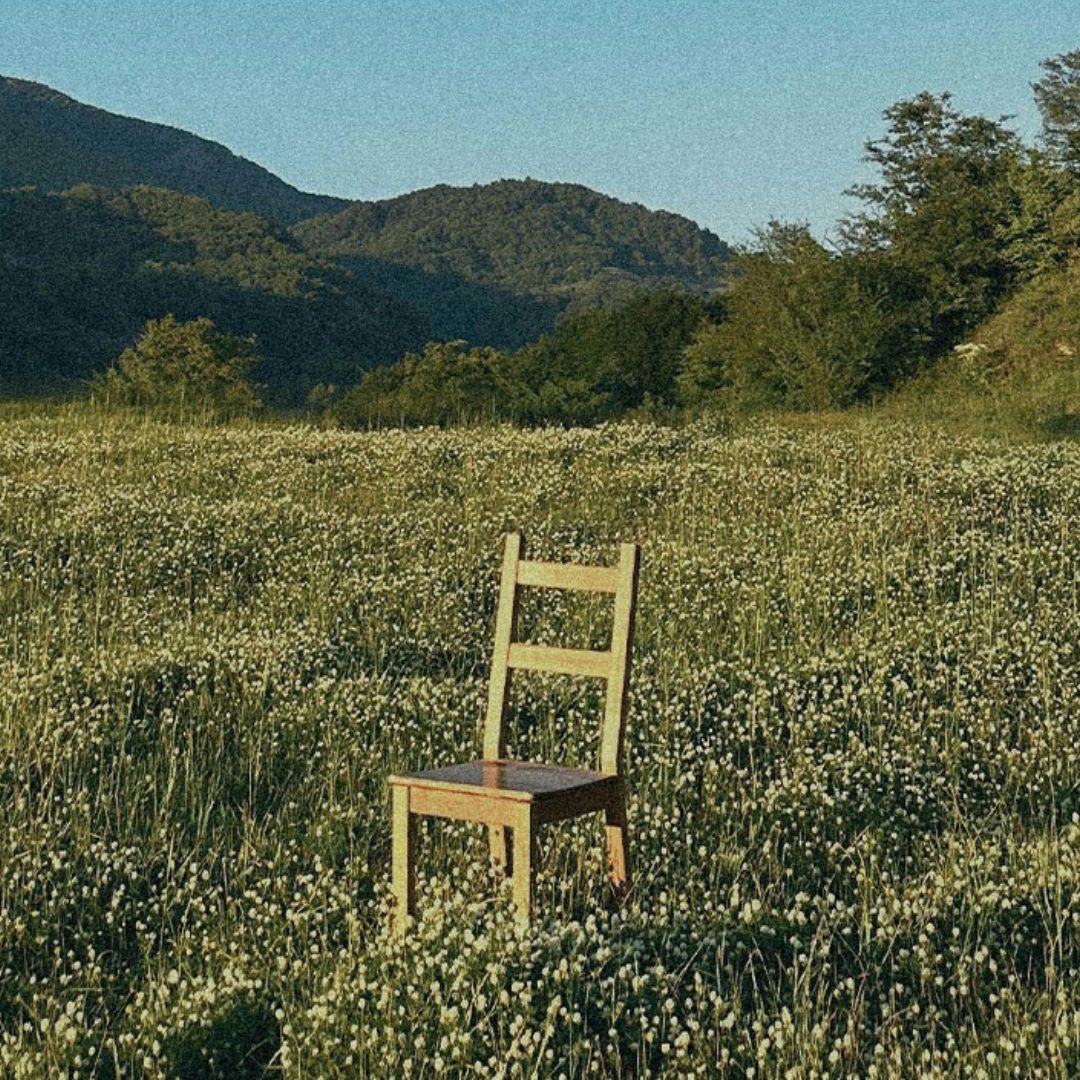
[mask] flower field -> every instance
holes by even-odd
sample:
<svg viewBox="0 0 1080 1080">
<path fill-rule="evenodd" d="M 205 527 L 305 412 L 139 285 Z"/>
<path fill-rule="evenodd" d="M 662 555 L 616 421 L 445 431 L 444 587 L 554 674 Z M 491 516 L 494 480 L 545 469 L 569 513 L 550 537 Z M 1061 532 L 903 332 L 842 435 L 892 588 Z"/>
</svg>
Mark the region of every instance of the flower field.
<svg viewBox="0 0 1080 1080">
<path fill-rule="evenodd" d="M 1080 444 L 1007 444 L 862 417 L 832 428 L 762 423 L 731 435 L 711 426 L 349 434 L 298 427 L 189 428 L 70 414 L 0 422 L 0 1075 L 7 1077 L 403 1077 L 454 1076 L 1069 1077 L 1080 1067 Z M 522 932 L 486 868 L 486 840 L 477 826 L 427 821 L 419 828 L 420 922 L 405 945 L 386 934 L 389 839 L 387 774 L 478 756 L 503 533 L 520 526 L 537 558 L 612 562 L 617 540 L 639 540 L 644 554 L 627 739 L 633 896 L 619 913 L 608 910 L 599 819 L 553 826 L 542 835 L 537 921 Z M 513 686 L 511 754 L 591 766 L 597 753 L 599 686 L 558 677 L 520 677 Z M 528 599 L 522 624 L 530 640 L 599 646 L 610 614 L 603 598 L 544 593 Z"/>
</svg>

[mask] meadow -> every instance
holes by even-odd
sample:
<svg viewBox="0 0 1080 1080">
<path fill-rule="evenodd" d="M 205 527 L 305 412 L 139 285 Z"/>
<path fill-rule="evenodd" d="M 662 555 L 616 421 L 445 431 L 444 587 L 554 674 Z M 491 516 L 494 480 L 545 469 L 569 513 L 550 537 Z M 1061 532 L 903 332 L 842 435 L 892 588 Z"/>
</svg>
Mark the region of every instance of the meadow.
<svg viewBox="0 0 1080 1080">
<path fill-rule="evenodd" d="M 297 426 L 189 427 L 59 410 L 48 416 L 24 410 L 0 421 L 0 1075 L 15 1077 L 621 1077 L 1069 1077 L 1080 1067 L 1080 444 L 959 435 L 917 423 L 856 415 L 834 423 L 620 424 L 591 429 L 347 433 Z M 609 909 L 597 818 L 548 828 L 541 847 L 538 919 L 524 931 L 485 869 L 486 841 L 477 826 L 427 822 L 420 828 L 420 923 L 404 945 L 388 936 L 388 774 L 478 756 L 503 533 L 520 526 L 537 558 L 612 562 L 617 540 L 639 540 L 644 556 L 627 740 L 634 892 L 620 912 Z M 599 687 L 554 676 L 515 681 L 510 753 L 588 766 L 597 752 Z M 608 615 L 603 599 L 545 593 L 522 612 L 531 640 L 599 646 Z"/>
</svg>

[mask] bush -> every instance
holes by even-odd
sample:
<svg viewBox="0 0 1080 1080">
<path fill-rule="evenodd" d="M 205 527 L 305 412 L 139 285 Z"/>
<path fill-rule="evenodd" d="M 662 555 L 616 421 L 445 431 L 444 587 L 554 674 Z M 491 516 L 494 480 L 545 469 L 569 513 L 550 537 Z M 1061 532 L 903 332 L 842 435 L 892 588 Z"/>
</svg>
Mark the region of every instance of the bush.
<svg viewBox="0 0 1080 1080">
<path fill-rule="evenodd" d="M 420 354 L 409 354 L 397 364 L 372 369 L 330 409 L 334 418 L 345 426 L 360 427 L 395 425 L 437 425 L 466 422 L 512 414 L 513 389 L 508 379 L 504 354 L 490 346 L 468 350 L 465 341 L 429 342 Z"/>
<path fill-rule="evenodd" d="M 685 351 L 679 382 L 680 401 L 691 407 L 728 406 L 740 409 L 779 408 L 802 410 L 837 408 L 867 399 L 920 367 L 925 350 L 924 311 L 917 279 L 883 253 L 830 254 L 803 226 L 773 223 L 759 235 L 759 250 L 739 256 L 726 302 L 726 318 L 720 325 L 704 322 Z"/>
<path fill-rule="evenodd" d="M 191 411 L 230 416 L 253 411 L 261 405 L 255 388 L 248 380 L 251 370 L 261 362 L 253 337 L 243 338 L 218 330 L 213 321 L 204 317 L 182 323 L 170 313 L 162 318 L 148 321 L 135 345 L 124 350 L 114 366 L 90 382 L 93 399 L 103 403 L 159 407 L 183 413 Z"/>
</svg>

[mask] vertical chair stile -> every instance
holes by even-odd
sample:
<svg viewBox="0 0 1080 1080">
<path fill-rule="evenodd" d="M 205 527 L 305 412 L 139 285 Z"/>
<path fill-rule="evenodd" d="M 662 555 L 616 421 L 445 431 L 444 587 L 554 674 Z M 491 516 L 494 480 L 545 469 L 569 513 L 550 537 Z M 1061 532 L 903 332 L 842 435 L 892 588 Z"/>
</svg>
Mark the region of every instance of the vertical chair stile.
<svg viewBox="0 0 1080 1080">
<path fill-rule="evenodd" d="M 624 898 L 631 885 L 627 830 L 626 792 L 623 780 L 625 717 L 630 671 L 630 645 L 633 637 L 636 608 L 636 596 L 640 564 L 640 548 L 634 544 L 622 544 L 620 550 L 619 578 L 616 595 L 612 637 L 612 669 L 608 680 L 601 736 L 601 771 L 617 775 L 620 781 L 617 790 L 605 812 L 605 827 L 610 879 L 617 898 Z"/>
<path fill-rule="evenodd" d="M 506 537 L 502 568 L 485 724 L 483 751 L 485 760 L 501 760 L 505 755 L 505 721 L 507 697 L 510 683 L 510 672 L 508 661 L 510 645 L 517 636 L 518 609 L 517 574 L 524 543 L 520 533 L 511 533 Z M 497 874 L 503 876 L 512 872 L 513 849 L 505 825 L 491 823 L 488 827 L 490 857 Z"/>
</svg>

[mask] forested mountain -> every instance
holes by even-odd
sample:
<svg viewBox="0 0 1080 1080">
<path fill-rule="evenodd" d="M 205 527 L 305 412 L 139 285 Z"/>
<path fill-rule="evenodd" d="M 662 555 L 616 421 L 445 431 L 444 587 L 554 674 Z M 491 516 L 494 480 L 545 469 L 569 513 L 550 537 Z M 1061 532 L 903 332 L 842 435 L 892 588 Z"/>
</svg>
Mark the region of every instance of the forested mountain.
<svg viewBox="0 0 1080 1080">
<path fill-rule="evenodd" d="M 260 166 L 232 153 L 224 146 L 173 127 L 118 115 L 77 101 L 43 84 L 0 76 L 0 188 L 34 186 L 57 192 L 85 181 L 117 189 L 137 185 L 159 186 L 202 197 L 217 208 L 255 212 L 286 224 L 348 205 L 346 200 L 301 192 Z"/>
<path fill-rule="evenodd" d="M 162 189 L 137 187 L 123 193 L 81 184 L 61 195 L 23 189 L 0 193 L 0 378 L 10 390 L 48 386 L 84 377 L 112 361 L 133 340 L 146 320 L 171 312 L 183 320 L 206 315 L 228 332 L 254 336 L 266 362 L 255 374 L 279 400 L 295 400 L 315 383 L 353 380 L 370 365 L 391 361 L 430 338 L 430 328 L 416 311 L 390 295 L 357 281 L 347 270 L 303 252 L 288 233 L 254 214 L 213 209 L 205 200 Z"/>
<path fill-rule="evenodd" d="M 726 244 L 685 217 L 616 200 L 580 185 L 524 179 L 461 187 L 440 185 L 388 200 L 355 203 L 336 213 L 298 223 L 293 231 L 308 251 L 341 260 L 367 282 L 387 281 L 387 264 L 397 267 L 389 281 L 395 293 L 426 312 L 439 339 L 464 338 L 478 344 L 519 345 L 553 328 L 557 314 L 622 304 L 643 288 L 681 287 L 703 295 L 717 287 L 731 252 Z"/>
<path fill-rule="evenodd" d="M 358 203 L 300 192 L 264 169 L 216 144 L 175 128 L 112 114 L 37 83 L 0 76 L 0 194 L 0 331 L 0 371 L 10 385 L 49 385 L 96 371 L 132 339 L 144 320 L 172 312 L 181 318 L 207 315 L 230 333 L 256 334 L 268 364 L 258 374 L 279 392 L 298 394 L 315 382 L 347 380 L 372 364 L 397 359 L 426 340 L 464 340 L 479 346 L 518 347 L 551 332 L 562 314 L 618 306 L 645 289 L 676 287 L 702 295 L 717 287 L 730 253 L 724 242 L 684 217 L 618 201 L 578 185 L 512 179 L 464 189 L 443 185 L 388 200 Z"/>
</svg>

